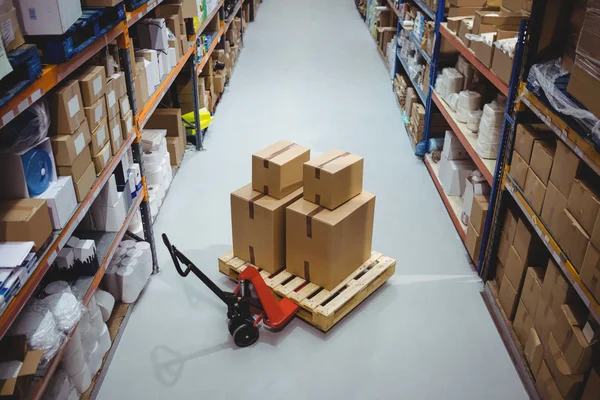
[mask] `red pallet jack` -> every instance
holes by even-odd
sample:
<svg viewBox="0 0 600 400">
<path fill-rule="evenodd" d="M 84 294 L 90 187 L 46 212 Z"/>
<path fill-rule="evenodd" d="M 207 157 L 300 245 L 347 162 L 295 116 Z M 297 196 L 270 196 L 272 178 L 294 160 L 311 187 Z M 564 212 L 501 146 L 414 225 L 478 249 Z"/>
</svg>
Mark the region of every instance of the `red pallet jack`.
<svg viewBox="0 0 600 400">
<path fill-rule="evenodd" d="M 300 307 L 287 298 L 278 300 L 267 286 L 259 272 L 255 267 L 249 266 L 240 273 L 238 285 L 232 293 L 223 291 L 174 246 L 170 242 L 166 234 L 162 234 L 163 241 L 170 253 L 176 269 L 180 276 L 185 277 L 192 272 L 227 305 L 228 329 L 233 338 L 235 344 L 240 347 L 247 347 L 256 342 L 259 336 L 258 325 L 262 319 L 265 325 L 274 329 L 282 329 L 294 316 Z M 185 265 L 186 269 L 182 270 L 179 261 Z"/>
</svg>

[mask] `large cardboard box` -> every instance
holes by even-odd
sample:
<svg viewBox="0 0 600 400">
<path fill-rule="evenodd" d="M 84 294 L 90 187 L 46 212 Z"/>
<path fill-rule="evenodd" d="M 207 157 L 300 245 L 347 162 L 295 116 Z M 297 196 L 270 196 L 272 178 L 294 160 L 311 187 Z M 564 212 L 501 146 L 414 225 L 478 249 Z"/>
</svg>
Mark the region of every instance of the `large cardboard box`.
<svg viewBox="0 0 600 400">
<path fill-rule="evenodd" d="M 341 150 L 333 150 L 304 163 L 303 170 L 304 199 L 332 210 L 359 194 L 362 190 L 364 158 Z"/>
<path fill-rule="evenodd" d="M 500 80 L 507 85 L 509 85 L 512 74 L 512 69 L 514 61 L 514 58 L 504 52 L 499 48 L 494 45 L 494 51 L 491 68 L 493 72 L 497 75 Z"/>
<path fill-rule="evenodd" d="M 507 261 L 505 265 L 505 277 L 510 281 L 513 288 L 519 293 L 520 293 L 524 278 L 525 274 L 526 268 L 525 262 L 520 258 L 513 244 L 509 249 L 508 254 Z"/>
<path fill-rule="evenodd" d="M 542 241 L 531 229 L 529 223 L 525 219 L 520 219 L 517 225 L 517 228 L 513 245 L 516 251 L 519 256 L 527 266 L 538 266 L 542 267 L 546 265 L 548 261 L 548 253 Z"/>
<path fill-rule="evenodd" d="M 58 166 L 57 171 L 59 176 L 72 176 L 74 184 L 78 181 L 88 167 L 92 162 L 91 154 L 89 146 L 85 146 L 85 148 L 79 156 L 75 160 L 70 166 Z"/>
<path fill-rule="evenodd" d="M 553 335 L 566 363 L 568 370 L 571 374 L 585 374 L 589 369 L 592 362 L 592 347 L 583 334 L 582 329 L 586 321 L 586 315 L 568 304 L 564 304 L 560 307 L 562 312 L 557 315 L 557 321 Z"/>
<path fill-rule="evenodd" d="M 513 150 L 512 161 L 510 167 L 510 175 L 521 189 L 523 189 L 525 185 L 527 174 L 528 169 L 529 171 L 529 166 L 519 154 L 519 153 Z"/>
<path fill-rule="evenodd" d="M 596 94 L 600 91 L 600 81 L 597 75 L 591 74 L 591 70 L 585 67 L 585 62 L 589 63 L 586 58 L 578 55 L 576 58 L 567 89 L 567 91 L 587 109 L 598 118 L 600 118 L 600 104 L 597 100 Z"/>
<path fill-rule="evenodd" d="M 598 188 L 591 183 L 593 182 L 582 179 L 576 179 L 571 189 L 567 204 L 567 209 L 588 234 L 592 234 L 593 233 L 596 220 L 600 211 L 600 200 L 598 194 Z"/>
<path fill-rule="evenodd" d="M 286 211 L 286 269 L 290 272 L 328 290 L 332 289 L 336 286 L 370 257 L 371 251 L 375 204 L 375 195 L 364 191 L 332 211 L 302 199 L 289 206 Z"/>
<path fill-rule="evenodd" d="M 560 306 L 566 303 L 576 296 L 573 288 L 563 276 L 561 271 L 555 263 L 553 259 L 549 259 L 542 287 L 542 296 L 550 307 L 556 316 L 560 311 Z"/>
<path fill-rule="evenodd" d="M 474 196 L 471 208 L 471 211 L 469 219 L 469 223 L 472 224 L 476 231 L 482 235 L 484 228 L 488 210 L 489 208 L 489 200 L 487 196 L 481 196 Z"/>
<path fill-rule="evenodd" d="M 580 272 L 582 267 L 587 245 L 590 240 L 589 236 L 582 227 L 568 210 L 563 210 L 560 221 L 560 225 L 557 239 L 562 249 L 567 256 L 578 273 Z"/>
<path fill-rule="evenodd" d="M 470 256 L 474 264 L 477 265 L 479 260 L 480 252 L 481 248 L 482 236 L 470 222 L 468 224 L 465 245 Z"/>
<path fill-rule="evenodd" d="M 23 35 L 21 31 L 19 23 L 17 19 L 17 14 L 16 9 L 12 8 L 5 12 L 0 13 L 0 25 L 2 28 L 0 31 L 4 45 L 6 51 L 8 52 L 15 49 L 25 43 Z"/>
<path fill-rule="evenodd" d="M 598 393 L 600 393 L 600 375 L 598 371 L 599 367 L 595 366 L 595 367 L 591 369 L 588 379 L 585 386 L 581 400 L 596 400 L 598 397 Z"/>
<path fill-rule="evenodd" d="M 502 230 L 502 234 L 506 237 L 508 243 L 512 245 L 516 232 L 518 222 L 518 218 L 516 212 L 512 208 L 508 207 L 506 211 Z"/>
<path fill-rule="evenodd" d="M 179 166 L 183 157 L 182 147 L 180 141 L 180 137 L 166 137 L 167 144 L 167 148 L 170 156 L 170 164 L 173 166 Z"/>
<path fill-rule="evenodd" d="M 564 197 L 568 199 L 573 184 L 582 164 L 582 162 L 576 154 L 561 141 L 557 141 L 557 146 L 550 178 L 550 182 L 561 192 Z"/>
<path fill-rule="evenodd" d="M 540 364 L 539 371 L 536 377 L 536 388 L 541 398 L 551 400 L 564 400 L 564 399 L 558 388 L 554 379 L 545 361 L 541 360 Z"/>
<path fill-rule="evenodd" d="M 302 197 L 302 188 L 297 189 L 281 199 L 276 199 L 253 190 L 249 183 L 231 194 L 231 211 L 233 238 L 233 247 L 234 255 L 252 264 L 269 272 L 274 273 L 285 266 L 286 254 L 286 207 Z"/>
<path fill-rule="evenodd" d="M 26 35 L 60 35 L 66 32 L 82 14 L 81 4 L 79 0 L 20 0 L 15 2 L 15 6 L 18 10 L 22 29 Z"/>
<path fill-rule="evenodd" d="M 29 382 L 27 380 L 28 377 L 35 374 L 45 350 L 31 350 L 27 344 L 27 338 L 21 335 L 19 336 L 4 336 L 0 342 L 0 362 L 18 362 L 22 363 L 15 377 L 0 378 L 0 397 L 9 396 L 13 395 L 21 385 L 26 386 Z"/>
<path fill-rule="evenodd" d="M 549 336 L 549 341 L 546 348 L 544 358 L 550 372 L 554 379 L 561 394 L 565 400 L 575 400 L 584 381 L 586 375 L 580 374 L 571 374 L 569 370 L 563 355 L 554 338 L 552 332 Z"/>
<path fill-rule="evenodd" d="M 182 123 L 182 113 L 180 108 L 162 108 L 160 109 L 156 109 L 144 127 L 150 129 L 167 129 L 167 137 L 176 137 L 180 139 L 177 142 L 180 147 L 178 151 L 183 156 L 185 149 L 187 139 L 185 130 Z"/>
<path fill-rule="evenodd" d="M 75 160 L 84 150 L 90 142 L 91 137 L 86 119 L 84 118 L 82 123 L 73 134 L 67 135 L 60 135 L 51 137 L 50 140 L 54 156 L 55 162 L 57 166 L 71 166 Z"/>
<path fill-rule="evenodd" d="M 283 140 L 276 143 L 252 155 L 252 185 L 253 189 L 278 199 L 282 199 L 302 186 L 303 176 L 303 164 L 310 160 L 310 149 L 291 142 Z"/>
<path fill-rule="evenodd" d="M 542 210 L 541 219 L 549 230 L 552 235 L 556 238 L 560 228 L 560 222 L 563 210 L 567 208 L 567 200 L 554 185 L 552 182 L 549 182 L 547 188 Z"/>
<path fill-rule="evenodd" d="M 538 300 L 542 294 L 542 283 L 543 281 L 544 269 L 539 267 L 528 267 L 526 273 L 521 295 L 521 300 L 530 315 L 535 318 L 536 311 Z"/>
<path fill-rule="evenodd" d="M 534 326 L 537 332 L 542 343 L 547 346 L 549 340 L 550 334 L 553 330 L 556 323 L 556 319 L 555 315 L 550 306 L 543 297 L 539 297 L 534 320 Z"/>
<path fill-rule="evenodd" d="M 45 200 L 36 198 L 23 199 L 6 201 L 0 202 L 0 242 L 15 242 L 34 241 L 34 251 L 40 250 L 52 233 L 52 227 L 50 217 L 50 213 Z"/>
<path fill-rule="evenodd" d="M 533 319 L 527 310 L 522 301 L 519 301 L 518 304 L 517 309 L 513 323 L 513 328 L 521 345 L 521 346 L 525 347 L 528 338 L 530 334 L 530 331 L 533 327 Z"/>
<path fill-rule="evenodd" d="M 547 129 L 544 129 L 538 125 L 524 124 L 518 124 L 517 129 L 514 147 L 515 151 L 522 157 L 526 164 L 530 164 L 535 140 L 542 140 L 550 138 L 553 138 L 553 133 Z"/>
<path fill-rule="evenodd" d="M 491 45 L 486 42 L 480 41 L 471 41 L 469 48 L 474 52 L 475 56 L 486 66 L 489 68 L 492 65 L 494 49 Z M 496 39 L 496 33 L 485 33 L 483 35 L 491 36 L 491 40 L 493 43 Z"/>
<path fill-rule="evenodd" d="M 514 288 L 506 276 L 505 274 L 500 287 L 499 294 L 499 302 L 507 317 L 511 322 L 514 318 L 516 308 L 519 298 L 517 290 Z"/>
<path fill-rule="evenodd" d="M 105 94 L 106 84 L 106 73 L 104 67 L 100 66 L 88 66 L 79 74 L 77 78 L 79 82 L 84 106 L 86 107 L 90 107 L 100 99 Z"/>
<path fill-rule="evenodd" d="M 106 111 L 106 104 L 103 96 L 90 107 L 84 107 L 85 112 L 89 127 L 90 131 L 93 132 L 101 125 L 102 121 L 106 119 L 107 116 Z"/>
<path fill-rule="evenodd" d="M 531 169 L 533 170 L 544 185 L 547 185 L 551 171 L 553 161 L 556 150 L 556 141 L 552 140 L 537 140 L 534 144 L 530 164 Z"/>
<path fill-rule="evenodd" d="M 498 259 L 503 263 L 501 264 L 506 265 L 508 259 L 508 255 L 511 247 L 511 245 L 505 235 L 501 235 L 498 251 Z"/>
<path fill-rule="evenodd" d="M 527 176 L 523 192 L 527 200 L 537 215 L 540 215 L 542 210 L 546 191 L 546 186 L 535 173 L 531 168 L 527 171 Z"/>
<path fill-rule="evenodd" d="M 79 84 L 76 80 L 70 80 L 63 83 L 57 88 L 51 92 L 49 104 L 50 108 L 50 120 L 51 124 L 49 133 L 53 135 L 58 134 L 71 134 L 78 128 L 85 119 L 85 114 L 83 106 Z"/>
<path fill-rule="evenodd" d="M 544 348 L 535 328 L 531 328 L 525 345 L 523 350 L 525 356 L 534 375 L 537 376 L 539 370 L 543 359 Z"/>
<path fill-rule="evenodd" d="M 598 284 L 600 280 L 600 253 L 592 243 L 588 243 L 584 260 L 580 273 L 580 277 L 582 281 L 597 301 L 600 301 L 600 285 Z"/>
</svg>

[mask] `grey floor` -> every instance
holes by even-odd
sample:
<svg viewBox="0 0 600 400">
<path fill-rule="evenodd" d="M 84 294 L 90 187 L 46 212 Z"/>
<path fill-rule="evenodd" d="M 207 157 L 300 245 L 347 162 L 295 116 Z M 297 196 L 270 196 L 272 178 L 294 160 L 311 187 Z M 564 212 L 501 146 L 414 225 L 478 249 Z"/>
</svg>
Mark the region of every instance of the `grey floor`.
<svg viewBox="0 0 600 400">
<path fill-rule="evenodd" d="M 135 309 L 100 392 L 99 399 L 326 399 L 523 399 L 527 396 L 480 296 L 481 283 L 470 267 L 464 248 L 424 166 L 412 154 L 390 86 L 389 78 L 365 25 L 359 17 L 352 0 L 264 0 L 255 23 L 250 23 L 241 57 L 221 103 L 202 152 L 188 152 L 155 224 L 156 236 L 166 231 L 174 243 L 222 287 L 234 286 L 217 271 L 217 258 L 231 249 L 229 193 L 251 181 L 251 153 L 283 138 L 311 147 L 313 156 L 337 147 L 365 157 L 364 187 L 377 195 L 373 248 L 397 259 L 396 275 L 326 335 L 296 318 L 280 334 L 262 330 L 259 342 L 250 348 L 236 349 L 227 332 L 224 306 L 195 277 L 179 278 L 162 244 L 158 243 L 161 274 L 152 278 Z"/>
</svg>

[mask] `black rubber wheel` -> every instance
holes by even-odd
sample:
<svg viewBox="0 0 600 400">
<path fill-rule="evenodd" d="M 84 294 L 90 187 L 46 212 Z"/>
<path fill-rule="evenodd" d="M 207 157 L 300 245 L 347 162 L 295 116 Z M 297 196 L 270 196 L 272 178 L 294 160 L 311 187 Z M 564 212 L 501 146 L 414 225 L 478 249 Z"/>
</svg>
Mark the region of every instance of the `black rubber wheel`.
<svg viewBox="0 0 600 400">
<path fill-rule="evenodd" d="M 230 334 L 233 335 L 234 332 L 240 325 L 245 324 L 251 322 L 241 318 L 234 318 L 228 321 L 228 329 Z"/>
<path fill-rule="evenodd" d="M 235 344 L 239 347 L 245 347 L 249 346 L 253 344 L 258 340 L 259 334 L 258 328 L 256 328 L 253 324 L 245 323 L 236 328 L 232 335 Z"/>
</svg>

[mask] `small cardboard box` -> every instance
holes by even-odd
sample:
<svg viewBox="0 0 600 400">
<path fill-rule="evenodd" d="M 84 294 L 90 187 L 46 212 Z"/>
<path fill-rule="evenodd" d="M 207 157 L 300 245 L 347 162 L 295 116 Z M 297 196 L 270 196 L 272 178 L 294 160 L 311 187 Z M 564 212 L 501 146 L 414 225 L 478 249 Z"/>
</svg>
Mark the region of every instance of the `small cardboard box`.
<svg viewBox="0 0 600 400">
<path fill-rule="evenodd" d="M 552 333 L 550 333 L 548 343 L 545 352 L 545 361 L 551 374 L 552 375 L 561 394 L 566 399 L 576 399 L 580 389 L 586 376 L 582 374 L 572 374 L 569 370 L 564 356 L 556 342 Z"/>
<path fill-rule="evenodd" d="M 520 293 L 523 282 L 526 269 L 525 263 L 519 256 L 513 245 L 512 245 L 509 250 L 505 267 L 505 277 L 510 281 L 513 288 Z"/>
<path fill-rule="evenodd" d="M 546 271 L 542 286 L 542 297 L 552 310 L 554 315 L 557 315 L 560 311 L 560 306 L 570 301 L 577 296 L 572 286 L 568 283 L 555 263 L 553 259 L 550 258 Z"/>
<path fill-rule="evenodd" d="M 71 134 L 78 128 L 85 119 L 85 115 L 79 85 L 76 80 L 70 80 L 63 83 L 57 88 L 51 92 L 49 101 L 51 121 L 50 130 L 50 135 L 63 134 Z"/>
<path fill-rule="evenodd" d="M 554 328 L 556 323 L 556 319 L 555 315 L 550 306 L 543 297 L 539 297 L 534 320 L 534 326 L 537 332 L 542 343 L 546 346 L 548 343 L 550 335 Z"/>
<path fill-rule="evenodd" d="M 557 322 L 553 334 L 556 342 L 562 354 L 569 371 L 572 374 L 585 374 L 589 369 L 592 362 L 592 347 L 583 334 L 582 329 L 586 321 L 586 312 L 580 312 L 574 307 L 568 304 L 561 305 L 561 311 L 557 316 Z"/>
<path fill-rule="evenodd" d="M 8 11 L 0 13 L 0 18 L 1 34 L 5 49 L 8 52 L 15 49 L 25 43 L 25 41 L 22 33 L 20 27 L 17 17 L 16 9 L 12 8 Z"/>
<path fill-rule="evenodd" d="M 95 131 L 91 135 L 91 140 L 90 145 L 91 153 L 92 157 L 96 157 L 109 140 L 110 134 L 107 123 L 107 119 L 103 119 L 100 123 Z"/>
<path fill-rule="evenodd" d="M 546 191 L 546 187 L 543 183 L 531 168 L 528 171 L 524 189 L 524 194 L 527 200 L 537 215 L 541 214 Z"/>
<path fill-rule="evenodd" d="M 585 67 L 584 61 L 589 63 L 585 57 L 578 55 L 576 58 L 567 89 L 568 93 L 570 94 L 598 118 L 600 118 L 600 106 L 597 100 L 597 95 L 600 91 L 600 81 L 597 76 L 589 73 L 590 69 Z"/>
<path fill-rule="evenodd" d="M 45 200 L 36 198 L 14 200 L 0 202 L 0 242 L 18 242 L 31 241 L 35 243 L 34 250 L 40 250 L 52 233 L 52 227 L 50 217 L 50 213 Z"/>
<path fill-rule="evenodd" d="M 280 141 L 252 155 L 252 185 L 253 189 L 260 192 L 274 197 L 280 199 L 286 196 L 302 186 L 303 174 L 303 164 L 310 160 L 310 149 L 288 141 Z"/>
<path fill-rule="evenodd" d="M 124 140 L 128 140 L 127 139 L 132 132 L 133 128 L 133 117 L 132 110 L 130 110 L 127 114 L 123 115 L 121 115 L 121 130 L 123 137 Z"/>
<path fill-rule="evenodd" d="M 578 273 L 581 271 L 585 254 L 590 237 L 569 211 L 565 209 L 561 216 L 558 234 L 557 235 L 558 242 L 565 253 Z"/>
<path fill-rule="evenodd" d="M 65 33 L 82 15 L 82 10 L 80 0 L 20 0 L 14 3 L 19 10 L 20 21 L 25 35 L 60 35 Z"/>
<path fill-rule="evenodd" d="M 582 162 L 578 156 L 573 152 L 560 139 L 557 144 L 550 180 L 563 196 L 568 199 L 573 184 L 581 167 Z"/>
<path fill-rule="evenodd" d="M 63 228 L 71 217 L 74 211 L 77 206 L 77 202 L 72 178 L 70 175 L 65 177 L 59 177 L 56 181 L 51 183 L 50 187 L 43 193 L 36 197 L 46 200 L 46 203 L 50 211 L 50 215 L 53 229 L 58 230 Z"/>
<path fill-rule="evenodd" d="M 513 245 L 517 253 L 527 266 L 537 266 L 542 267 L 546 265 L 548 261 L 548 256 L 544 245 L 537 235 L 533 233 L 529 226 L 529 222 L 525 222 L 525 219 L 520 219 L 518 222 Z"/>
<path fill-rule="evenodd" d="M 530 162 L 530 166 L 531 168 L 544 185 L 547 185 L 549 179 L 556 150 L 556 140 L 535 140 Z"/>
<path fill-rule="evenodd" d="M 549 182 L 546 191 L 546 193 L 542 209 L 541 218 L 552 235 L 556 238 L 560 228 L 560 223 L 562 211 L 567 208 L 568 201 L 557 189 L 552 182 Z"/>
<path fill-rule="evenodd" d="M 178 108 L 163 108 L 159 109 L 156 109 L 144 127 L 147 129 L 167 129 L 167 137 L 178 137 L 180 147 L 179 151 L 182 156 L 185 151 L 186 135 L 181 119 L 182 111 Z"/>
<path fill-rule="evenodd" d="M 95 181 L 96 177 L 95 167 L 93 162 L 91 162 L 81 175 L 79 179 L 75 183 L 75 189 L 78 202 L 82 202 L 85 197 L 88 193 L 92 187 Z"/>
<path fill-rule="evenodd" d="M 500 304 L 506 315 L 508 320 L 512 321 L 513 320 L 519 298 L 518 293 L 513 287 L 508 279 L 505 275 L 502 279 L 502 281 L 499 293 L 499 300 Z"/>
<path fill-rule="evenodd" d="M 521 294 L 521 300 L 530 315 L 535 318 L 538 299 L 542 294 L 542 285 L 544 273 L 544 269 L 540 267 L 528 267 L 527 270 Z"/>
<path fill-rule="evenodd" d="M 530 368 L 536 377 L 543 361 L 544 348 L 535 328 L 531 328 L 526 342 L 523 350 L 526 358 L 529 364 Z"/>
<path fill-rule="evenodd" d="M 593 400 L 597 399 L 597 396 L 600 391 L 600 375 L 598 371 L 598 367 L 594 366 L 591 370 L 582 395 L 581 400 Z"/>
<path fill-rule="evenodd" d="M 119 105 L 120 115 L 123 116 L 127 114 L 128 114 L 131 109 L 129 99 L 127 95 L 123 95 L 119 100 Z"/>
<path fill-rule="evenodd" d="M 285 242 L 286 218 L 286 207 L 302 197 L 302 191 L 300 187 L 282 199 L 276 199 L 253 190 L 250 183 L 231 194 L 231 211 L 234 255 L 252 264 L 269 272 L 274 273 L 285 266 L 286 253 Z"/>
<path fill-rule="evenodd" d="M 509 85 L 512 74 L 512 70 L 514 61 L 514 58 L 504 52 L 499 48 L 494 45 L 494 52 L 492 64 L 491 68 L 493 72 L 497 75 L 500 80 L 507 85 Z"/>
<path fill-rule="evenodd" d="M 111 79 L 108 79 L 106 86 L 106 94 L 105 98 L 106 102 L 107 117 L 109 120 L 114 118 L 119 112 L 119 106 L 118 99 L 115 87 L 118 83 Z"/>
<path fill-rule="evenodd" d="M 478 233 L 483 233 L 483 231 L 489 206 L 489 200 L 487 196 L 474 196 L 472 204 L 470 217 L 469 221 L 473 226 Z"/>
<path fill-rule="evenodd" d="M 345 279 L 348 275 L 362 265 L 371 256 L 371 250 L 375 203 L 375 195 L 364 191 L 332 211 L 316 205 L 303 199 L 298 200 L 286 209 L 286 269 L 290 272 L 328 290 L 332 289 Z"/>
<path fill-rule="evenodd" d="M 492 64 L 493 58 L 494 53 L 492 45 L 482 41 L 471 41 L 469 48 L 473 51 L 475 55 L 483 64 L 489 68 Z M 492 44 L 496 39 L 496 33 L 484 33 L 485 36 L 490 36 L 491 42 Z"/>
<path fill-rule="evenodd" d="M 84 106 L 87 107 L 92 107 L 96 102 L 102 98 L 105 93 L 106 77 L 106 73 L 104 67 L 100 66 L 87 66 L 77 78 L 79 82 Z"/>
<path fill-rule="evenodd" d="M 513 324 L 513 328 L 521 345 L 524 347 L 530 334 L 530 331 L 533 327 L 533 319 L 527 310 L 522 301 L 519 301 Z"/>
<path fill-rule="evenodd" d="M 584 260 L 580 273 L 580 277 L 582 281 L 597 301 L 600 301 L 600 286 L 598 283 L 600 280 L 600 253 L 592 243 L 588 243 Z"/>
<path fill-rule="evenodd" d="M 123 138 L 121 130 L 120 115 L 121 114 L 117 114 L 117 116 L 108 122 L 108 128 L 110 133 L 110 137 L 111 149 L 113 155 L 115 155 L 119 150 L 123 143 Z"/>
<path fill-rule="evenodd" d="M 576 219 L 587 233 L 593 233 L 596 220 L 600 211 L 600 200 L 598 196 L 598 189 L 594 186 L 592 182 L 584 179 L 576 179 L 571 189 L 567 204 L 567 209 Z"/>
<path fill-rule="evenodd" d="M 469 221 L 468 225 L 466 237 L 465 245 L 470 256 L 474 264 L 477 265 L 479 260 L 482 239 L 482 235 L 477 232 L 473 225 Z"/>
<path fill-rule="evenodd" d="M 183 157 L 182 147 L 180 141 L 180 137 L 166 137 L 167 144 L 167 148 L 170 155 L 170 162 L 172 166 L 179 166 Z"/>
<path fill-rule="evenodd" d="M 15 374 L 16 376 L 4 379 L 0 379 L 0 395 L 1 397 L 14 395 L 18 381 L 28 376 L 34 375 L 40 363 L 44 350 L 32 350 L 28 348 L 26 336 L 4 336 L 0 342 L 0 362 L 17 361 L 23 363 Z"/>
<path fill-rule="evenodd" d="M 529 167 L 522 157 L 515 151 L 513 151 L 512 160 L 510 167 L 510 175 L 521 189 L 523 189 L 525 185 L 527 174 Z"/>
<path fill-rule="evenodd" d="M 472 33 L 472 26 L 473 18 L 471 17 L 465 18 L 463 17 L 458 28 L 457 34 L 459 38 L 463 43 L 466 47 L 470 47 L 471 42 L 470 40 L 466 38 L 466 34 L 468 34 Z"/>
<path fill-rule="evenodd" d="M 475 33 L 481 33 L 480 27 L 483 25 L 492 25 L 497 27 L 514 26 L 518 27 L 521 21 L 524 17 L 523 13 L 517 12 L 509 12 L 487 11 L 477 11 L 474 16 L 473 31 Z"/>
<path fill-rule="evenodd" d="M 517 225 L 518 223 L 518 219 L 517 215 L 513 209 L 509 207 L 506 211 L 502 231 L 503 234 L 506 238 L 508 243 L 512 245 L 516 232 Z"/>
<path fill-rule="evenodd" d="M 213 81 L 214 89 L 215 93 L 223 93 L 225 89 L 225 85 L 226 77 L 223 71 L 216 71 L 213 76 Z"/>
<path fill-rule="evenodd" d="M 84 150 L 91 141 L 91 137 L 87 123 L 85 118 L 75 134 L 69 135 L 64 135 L 54 136 L 50 138 L 55 161 L 57 166 L 70 166 Z"/>
<path fill-rule="evenodd" d="M 364 158 L 341 150 L 333 150 L 304 163 L 303 170 L 304 199 L 332 210 L 362 192 Z"/>
<path fill-rule="evenodd" d="M 503 266 L 506 265 L 508 259 L 508 255 L 510 250 L 511 245 L 507 240 L 505 235 L 501 235 L 498 251 L 498 259 L 502 262 Z"/>
<path fill-rule="evenodd" d="M 545 361 L 542 359 L 540 362 L 539 370 L 536 376 L 536 388 L 541 398 L 551 400 L 564 400 L 564 398 L 560 392 L 552 375 Z"/>
<path fill-rule="evenodd" d="M 90 131 L 93 132 L 98 128 L 103 120 L 106 119 L 106 106 L 104 96 L 97 101 L 90 107 L 84 107 L 85 112 L 89 127 Z"/>
<path fill-rule="evenodd" d="M 104 147 L 99 151 L 97 155 L 93 157 L 94 166 L 95 166 L 96 175 L 100 174 L 106 166 L 110 160 L 112 156 L 110 143 L 106 143 Z"/>
<path fill-rule="evenodd" d="M 452 17 L 447 19 L 447 29 L 455 34 L 457 34 L 461 24 L 462 20 L 469 18 L 471 17 L 468 17 L 463 16 L 461 17 Z"/>
<path fill-rule="evenodd" d="M 59 167 L 57 168 L 59 176 L 70 176 L 73 178 L 73 182 L 76 183 L 80 178 L 87 168 L 92 162 L 91 154 L 89 146 L 85 146 L 85 148 L 79 156 L 75 160 L 70 166 Z"/>
<path fill-rule="evenodd" d="M 526 164 L 530 165 L 534 142 L 537 140 L 551 139 L 553 134 L 550 130 L 540 130 L 540 125 L 520 124 L 517 127 L 516 137 L 514 146 L 514 150 L 520 155 Z"/>
</svg>

